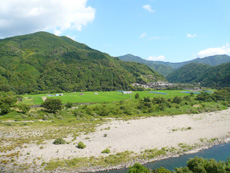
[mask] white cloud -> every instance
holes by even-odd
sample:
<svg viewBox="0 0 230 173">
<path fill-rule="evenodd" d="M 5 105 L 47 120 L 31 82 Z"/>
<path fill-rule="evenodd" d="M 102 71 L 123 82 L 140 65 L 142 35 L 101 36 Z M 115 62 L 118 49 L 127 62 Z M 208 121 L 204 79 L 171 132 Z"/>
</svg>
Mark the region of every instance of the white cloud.
<svg viewBox="0 0 230 173">
<path fill-rule="evenodd" d="M 143 8 L 146 10 L 150 12 L 154 12 L 156 11 L 152 9 L 151 5 L 147 4 L 148 5 L 143 5 Z"/>
<path fill-rule="evenodd" d="M 34 32 L 36 31 L 47 30 L 54 32 L 59 35 L 65 30 L 70 29 L 81 31 L 82 27 L 86 25 L 94 20 L 96 10 L 91 7 L 86 5 L 87 1 L 88 0 L 28 0 L 0 0 L 0 36 L 4 37 L 9 36 Z"/>
<path fill-rule="evenodd" d="M 217 55 L 230 54 L 230 47 L 228 43 L 227 44 L 221 47 L 214 48 L 210 48 L 203 50 L 199 52 L 198 51 L 197 57 L 203 58 L 209 56 Z"/>
<path fill-rule="evenodd" d="M 197 36 L 197 34 L 187 34 L 188 39 L 189 38 L 193 38 Z"/>
<path fill-rule="evenodd" d="M 153 61 L 164 61 L 165 60 L 165 56 L 161 55 L 159 56 L 150 56 L 146 59 L 148 60 Z"/>
<path fill-rule="evenodd" d="M 160 39 L 160 37 L 155 36 L 148 38 L 151 40 L 155 40 Z"/>
<path fill-rule="evenodd" d="M 146 33 L 142 33 L 140 36 L 140 38 L 144 38 L 148 36 L 147 35 Z"/>
</svg>

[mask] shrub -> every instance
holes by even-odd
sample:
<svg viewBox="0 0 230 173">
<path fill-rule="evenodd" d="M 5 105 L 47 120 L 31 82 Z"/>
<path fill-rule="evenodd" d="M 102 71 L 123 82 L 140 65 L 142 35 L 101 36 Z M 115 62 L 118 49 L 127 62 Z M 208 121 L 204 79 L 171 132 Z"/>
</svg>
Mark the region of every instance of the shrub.
<svg viewBox="0 0 230 173">
<path fill-rule="evenodd" d="M 192 91 L 190 94 L 190 97 L 194 97 L 194 93 Z"/>
<path fill-rule="evenodd" d="M 157 108 L 159 111 L 164 111 L 165 109 L 165 104 L 161 103 L 160 103 Z"/>
<path fill-rule="evenodd" d="M 6 114 L 10 112 L 10 105 L 3 103 L 4 104 L 0 105 L 0 109 L 2 114 Z"/>
<path fill-rule="evenodd" d="M 74 103 L 68 102 L 67 103 L 65 106 L 67 108 L 72 108 L 73 104 Z"/>
<path fill-rule="evenodd" d="M 83 149 L 87 146 L 82 142 L 80 141 L 77 146 L 77 148 L 82 149 Z"/>
<path fill-rule="evenodd" d="M 56 145 L 65 144 L 67 142 L 62 138 L 59 138 L 55 139 L 56 140 L 52 143 Z"/>
<path fill-rule="evenodd" d="M 151 101 L 149 97 L 144 97 L 144 102 L 150 102 Z"/>
<path fill-rule="evenodd" d="M 139 163 L 135 163 L 132 167 L 129 167 L 129 169 L 127 173 L 150 173 L 150 170 Z"/>
<path fill-rule="evenodd" d="M 140 97 L 138 93 L 135 95 L 135 99 L 139 99 L 139 97 Z"/>
<path fill-rule="evenodd" d="M 110 149 L 106 148 L 106 149 L 101 152 L 101 153 L 106 154 L 104 153 L 109 154 L 110 153 Z"/>
<path fill-rule="evenodd" d="M 152 173 L 170 173 L 172 172 L 167 169 L 163 167 L 159 167 L 161 168 L 157 168 L 157 169 L 152 171 Z"/>
<path fill-rule="evenodd" d="M 29 112 L 30 108 L 31 107 L 25 104 L 20 103 L 22 104 L 17 105 L 18 109 L 23 113 L 25 113 Z"/>
<path fill-rule="evenodd" d="M 180 104 L 180 103 L 182 100 L 180 97 L 176 96 L 173 98 L 173 103 L 175 103 Z"/>
<path fill-rule="evenodd" d="M 49 112 L 55 113 L 59 110 L 61 110 L 61 106 L 62 106 L 61 100 L 57 99 L 53 99 L 49 98 L 45 100 L 46 101 L 42 103 L 42 107 L 47 108 L 45 109 Z"/>
</svg>

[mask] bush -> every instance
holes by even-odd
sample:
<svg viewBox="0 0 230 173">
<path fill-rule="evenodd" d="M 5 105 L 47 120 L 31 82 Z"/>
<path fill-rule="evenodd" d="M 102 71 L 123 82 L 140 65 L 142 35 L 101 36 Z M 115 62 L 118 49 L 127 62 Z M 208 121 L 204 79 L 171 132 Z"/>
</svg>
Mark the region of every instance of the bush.
<svg viewBox="0 0 230 173">
<path fill-rule="evenodd" d="M 10 105 L 3 103 L 4 104 L 0 105 L 0 109 L 2 114 L 6 114 L 10 112 Z"/>
<path fill-rule="evenodd" d="M 160 111 L 164 111 L 165 109 L 165 104 L 161 103 L 157 106 L 157 109 Z"/>
<path fill-rule="evenodd" d="M 204 92 L 201 92 L 201 93 L 197 95 L 196 100 L 207 102 L 212 102 L 213 100 L 212 95 L 208 93 Z"/>
<path fill-rule="evenodd" d="M 135 95 L 135 99 L 139 99 L 139 97 L 140 97 L 138 93 Z"/>
<path fill-rule="evenodd" d="M 139 163 L 135 163 L 132 167 L 129 167 L 129 169 L 127 173 L 150 173 L 150 170 Z"/>
<path fill-rule="evenodd" d="M 180 104 L 182 100 L 180 97 L 176 96 L 173 98 L 173 103 L 175 103 Z"/>
<path fill-rule="evenodd" d="M 87 146 L 82 142 L 80 141 L 77 146 L 77 148 L 82 149 L 83 149 Z"/>
<path fill-rule="evenodd" d="M 67 103 L 65 106 L 67 108 L 72 108 L 73 104 L 74 103 L 68 102 Z"/>
<path fill-rule="evenodd" d="M 149 97 L 144 97 L 144 102 L 150 102 L 151 101 Z"/>
<path fill-rule="evenodd" d="M 59 138 L 55 139 L 56 140 L 52 143 L 56 145 L 65 144 L 67 142 L 62 138 Z"/>
<path fill-rule="evenodd" d="M 159 167 L 161 168 L 157 168 L 157 169 L 152 171 L 152 173 L 170 173 L 172 172 L 167 169 L 163 167 Z M 185 173 L 184 171 L 183 173 Z"/>
<path fill-rule="evenodd" d="M 30 108 L 31 107 L 25 104 L 20 103 L 22 104 L 17 105 L 18 109 L 23 113 L 25 113 L 29 112 Z"/>
<path fill-rule="evenodd" d="M 106 149 L 101 152 L 101 153 L 106 154 L 104 153 L 109 154 L 110 153 L 110 149 L 106 148 Z"/>
<path fill-rule="evenodd" d="M 45 100 L 46 101 L 42 103 L 42 107 L 47 108 L 45 109 L 49 112 L 55 113 L 59 110 L 61 110 L 61 106 L 62 106 L 61 100 L 57 99 L 53 99 L 49 98 Z"/>
</svg>

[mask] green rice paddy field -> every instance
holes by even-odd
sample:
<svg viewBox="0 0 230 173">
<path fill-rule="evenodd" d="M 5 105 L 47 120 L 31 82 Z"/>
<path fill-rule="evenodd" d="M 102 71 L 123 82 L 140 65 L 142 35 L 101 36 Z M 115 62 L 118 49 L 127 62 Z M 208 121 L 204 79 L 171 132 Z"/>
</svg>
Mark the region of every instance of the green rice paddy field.
<svg viewBox="0 0 230 173">
<path fill-rule="evenodd" d="M 130 99 L 135 99 L 135 94 L 139 92 L 140 98 L 149 97 L 151 98 L 156 97 L 162 97 L 171 98 L 177 96 L 183 96 L 190 95 L 187 93 L 181 93 L 184 91 L 180 90 L 163 90 L 161 91 L 151 91 L 155 93 L 151 93 L 148 91 L 133 91 L 133 94 L 122 94 L 122 92 L 113 91 L 107 92 L 83 92 L 67 93 L 63 93 L 63 96 L 56 96 L 55 97 L 56 93 L 52 94 L 48 94 L 30 95 L 23 95 L 23 103 L 30 105 L 40 105 L 43 101 L 43 99 L 48 98 L 57 98 L 61 100 L 64 104 L 68 102 L 77 103 L 90 103 L 105 102 L 109 102 L 125 100 Z"/>
</svg>

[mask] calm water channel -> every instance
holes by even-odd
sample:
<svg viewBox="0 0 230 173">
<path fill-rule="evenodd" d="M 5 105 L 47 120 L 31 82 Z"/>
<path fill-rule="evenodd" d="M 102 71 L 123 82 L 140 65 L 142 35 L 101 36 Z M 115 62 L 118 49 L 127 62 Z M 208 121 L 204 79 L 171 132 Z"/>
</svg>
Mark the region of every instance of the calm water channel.
<svg viewBox="0 0 230 173">
<path fill-rule="evenodd" d="M 230 159 L 230 143 L 225 143 L 227 144 L 222 144 L 214 146 L 213 147 L 209 149 L 203 150 L 197 153 L 184 155 L 176 158 L 172 158 L 166 159 L 163 160 L 150 163 L 144 164 L 144 166 L 149 168 L 154 169 L 161 167 L 164 167 L 172 171 L 176 167 L 182 167 L 186 166 L 187 161 L 189 158 L 193 158 L 197 156 L 209 159 L 213 158 L 217 160 L 218 161 L 226 161 L 229 156 Z M 128 169 L 119 169 L 121 170 L 102 171 L 96 173 L 126 173 Z"/>
</svg>

